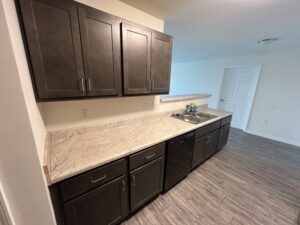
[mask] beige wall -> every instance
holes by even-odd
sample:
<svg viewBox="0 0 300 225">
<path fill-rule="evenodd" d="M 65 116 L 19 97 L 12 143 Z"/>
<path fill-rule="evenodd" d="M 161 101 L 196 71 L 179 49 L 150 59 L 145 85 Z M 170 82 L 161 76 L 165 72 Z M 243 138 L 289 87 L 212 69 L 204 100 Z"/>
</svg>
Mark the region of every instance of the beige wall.
<svg viewBox="0 0 300 225">
<path fill-rule="evenodd" d="M 164 25 L 164 21 L 155 17 L 152 16 L 144 12 L 126 4 L 117 0 L 75 0 L 79 2 L 90 6 L 117 16 L 148 27 L 159 31 L 163 31 Z"/>
<path fill-rule="evenodd" d="M 42 172 L 38 154 L 38 143 L 35 136 L 39 131 L 39 126 L 34 121 L 37 112 L 33 99 L 30 100 L 30 93 L 32 88 L 28 86 L 28 74 L 24 71 L 20 71 L 16 61 L 20 60 L 24 60 L 24 55 L 16 50 L 14 45 L 20 41 L 18 35 L 19 26 L 15 24 L 16 14 L 13 0 L 0 0 L 0 72 L 1 76 L 0 89 L 0 125 L 0 176 L 3 194 L 6 200 L 12 216 L 15 225 L 51 225 L 55 224 L 45 180 Z M 8 27 L 16 32 L 9 33 Z M 11 33 L 17 37 L 10 37 Z"/>
<path fill-rule="evenodd" d="M 42 165 L 43 159 L 43 155 L 45 144 L 45 138 L 47 132 L 42 118 L 38 107 L 36 103 L 29 71 L 28 66 L 21 35 L 19 27 L 18 19 L 16 13 L 14 1 L 3 0 L 8 27 L 11 43 L 13 49 L 13 53 L 15 57 L 16 68 L 19 74 L 20 79 L 22 88 L 24 95 L 31 124 L 34 135 L 35 144 L 36 144 L 38 152 L 40 162 Z"/>
<path fill-rule="evenodd" d="M 11 211 L 9 207 L 7 202 L 8 202 L 5 195 L 4 194 L 3 188 L 0 179 L 0 225 L 11 225 L 16 223 L 14 221 L 13 223 Z"/>
<path fill-rule="evenodd" d="M 194 102 L 199 105 L 208 104 L 208 99 L 200 99 L 196 101 L 184 101 L 172 103 L 160 103 L 160 99 L 159 96 L 145 96 L 143 97 L 111 98 L 105 99 L 76 101 L 58 102 L 49 103 L 43 104 L 43 113 L 46 125 L 48 130 L 53 130 L 62 129 L 94 123 L 106 121 L 111 121 L 127 117 L 143 115 L 151 113 L 156 113 L 180 108 L 184 108 L 187 103 Z"/>
</svg>

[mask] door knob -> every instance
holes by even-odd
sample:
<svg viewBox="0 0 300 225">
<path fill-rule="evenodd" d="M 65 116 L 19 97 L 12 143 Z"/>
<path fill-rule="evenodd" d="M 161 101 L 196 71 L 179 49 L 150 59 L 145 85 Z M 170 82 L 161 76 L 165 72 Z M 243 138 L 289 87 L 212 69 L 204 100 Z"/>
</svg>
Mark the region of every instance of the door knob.
<svg viewBox="0 0 300 225">
<path fill-rule="evenodd" d="M 222 102 L 226 101 L 224 99 L 220 99 L 221 103 Z"/>
</svg>

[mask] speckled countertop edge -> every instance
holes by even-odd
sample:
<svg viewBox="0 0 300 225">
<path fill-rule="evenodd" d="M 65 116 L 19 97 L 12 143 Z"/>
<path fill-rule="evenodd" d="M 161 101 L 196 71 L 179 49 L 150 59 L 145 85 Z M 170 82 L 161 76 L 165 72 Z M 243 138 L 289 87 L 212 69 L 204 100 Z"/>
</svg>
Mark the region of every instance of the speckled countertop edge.
<svg viewBox="0 0 300 225">
<path fill-rule="evenodd" d="M 166 96 L 161 96 L 160 98 L 160 102 L 163 103 L 175 102 L 180 101 L 195 100 L 199 99 L 208 98 L 212 96 L 213 95 L 207 94 L 191 94 L 189 95 L 182 95 Z"/>
</svg>

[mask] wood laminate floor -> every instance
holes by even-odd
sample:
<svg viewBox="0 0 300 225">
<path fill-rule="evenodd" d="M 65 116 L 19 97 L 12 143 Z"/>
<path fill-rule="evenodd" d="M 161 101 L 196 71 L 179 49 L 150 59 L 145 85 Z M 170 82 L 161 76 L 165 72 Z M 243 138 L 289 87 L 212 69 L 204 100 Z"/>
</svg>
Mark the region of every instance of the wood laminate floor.
<svg viewBox="0 0 300 225">
<path fill-rule="evenodd" d="M 231 129 L 229 141 L 224 149 L 195 170 L 183 181 L 164 195 L 162 195 L 144 208 L 124 223 L 122 225 L 166 225 L 170 224 L 179 225 L 238 225 L 242 224 L 249 225 L 296 225 L 298 215 L 300 208 L 300 148 L 288 145 L 248 134 L 236 129 Z"/>
</svg>

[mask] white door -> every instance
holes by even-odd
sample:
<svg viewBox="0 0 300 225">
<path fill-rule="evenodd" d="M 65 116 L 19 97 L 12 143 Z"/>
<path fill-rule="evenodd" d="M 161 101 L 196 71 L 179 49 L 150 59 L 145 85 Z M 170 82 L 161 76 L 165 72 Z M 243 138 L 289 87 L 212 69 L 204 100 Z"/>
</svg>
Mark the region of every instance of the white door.
<svg viewBox="0 0 300 225">
<path fill-rule="evenodd" d="M 231 126 L 241 129 L 245 130 L 247 125 L 253 101 L 255 93 L 256 87 L 260 73 L 261 66 L 255 66 L 251 67 L 247 67 L 229 68 L 224 69 L 224 73 L 223 80 L 221 88 L 220 93 L 218 108 L 225 111 L 234 112 Z"/>
</svg>

